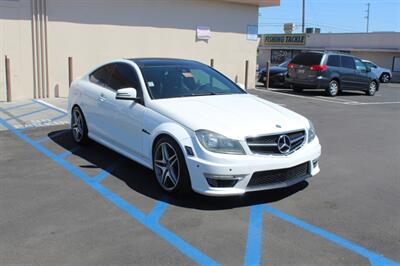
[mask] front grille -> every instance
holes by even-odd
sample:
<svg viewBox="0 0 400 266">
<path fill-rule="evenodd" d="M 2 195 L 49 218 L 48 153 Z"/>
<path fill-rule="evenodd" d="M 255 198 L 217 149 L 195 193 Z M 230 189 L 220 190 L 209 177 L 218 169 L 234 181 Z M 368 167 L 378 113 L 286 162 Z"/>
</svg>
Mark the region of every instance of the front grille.
<svg viewBox="0 0 400 266">
<path fill-rule="evenodd" d="M 274 170 L 267 171 L 255 172 L 252 176 L 249 183 L 248 182 L 248 187 L 251 188 L 281 183 L 285 182 L 309 175 L 309 163 L 303 163 L 303 164 L 290 168 Z"/>
<path fill-rule="evenodd" d="M 290 154 L 299 149 L 304 145 L 306 136 L 304 130 L 297 131 L 286 133 L 282 133 L 274 135 L 268 135 L 256 137 L 251 137 L 246 139 L 247 144 L 252 153 L 257 154 L 283 154 L 278 148 L 278 139 L 282 136 L 286 135 L 290 138 L 291 146 L 288 152 L 284 153 L 286 155 Z"/>
</svg>

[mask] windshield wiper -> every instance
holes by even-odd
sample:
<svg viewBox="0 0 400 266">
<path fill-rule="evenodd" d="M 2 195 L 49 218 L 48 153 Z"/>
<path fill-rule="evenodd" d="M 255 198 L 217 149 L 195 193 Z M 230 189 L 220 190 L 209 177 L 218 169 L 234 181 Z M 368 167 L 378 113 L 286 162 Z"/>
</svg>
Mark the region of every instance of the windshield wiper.
<svg viewBox="0 0 400 266">
<path fill-rule="evenodd" d="M 202 96 L 207 96 L 214 95 L 218 95 L 217 93 L 213 92 L 207 92 L 203 93 L 193 93 L 185 95 L 179 96 L 182 97 L 187 97 Z"/>
<path fill-rule="evenodd" d="M 213 92 L 207 92 L 203 93 L 192 93 L 191 96 L 204 96 L 213 95 L 217 95 L 217 93 Z"/>
</svg>

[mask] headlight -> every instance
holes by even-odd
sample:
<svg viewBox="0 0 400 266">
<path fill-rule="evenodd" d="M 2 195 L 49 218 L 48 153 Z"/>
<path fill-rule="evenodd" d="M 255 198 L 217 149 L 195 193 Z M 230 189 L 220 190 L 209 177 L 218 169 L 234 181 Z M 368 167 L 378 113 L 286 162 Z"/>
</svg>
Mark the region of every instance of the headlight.
<svg viewBox="0 0 400 266">
<path fill-rule="evenodd" d="M 218 153 L 229 154 L 233 154 L 244 155 L 245 153 L 242 146 L 238 140 L 234 140 L 213 132 L 206 130 L 199 130 L 195 132 L 198 139 L 202 146 L 209 151 Z"/>
<path fill-rule="evenodd" d="M 314 127 L 313 123 L 309 120 L 308 138 L 308 143 L 309 143 L 315 139 L 316 135 L 315 127 Z"/>
</svg>

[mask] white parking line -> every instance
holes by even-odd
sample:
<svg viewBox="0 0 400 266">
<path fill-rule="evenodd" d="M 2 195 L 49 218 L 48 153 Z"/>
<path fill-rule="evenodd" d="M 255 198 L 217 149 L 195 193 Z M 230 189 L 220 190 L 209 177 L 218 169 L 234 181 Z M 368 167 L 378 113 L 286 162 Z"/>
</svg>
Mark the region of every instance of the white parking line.
<svg viewBox="0 0 400 266">
<path fill-rule="evenodd" d="M 400 104 L 400 100 L 399 102 L 358 102 L 353 105 L 378 105 L 393 104 Z M 350 105 L 352 104 L 350 103 L 349 103 Z"/>
<path fill-rule="evenodd" d="M 288 96 L 305 99 L 311 100 L 315 100 L 320 101 L 334 103 L 344 104 L 348 104 L 347 102 L 343 102 L 339 101 L 330 100 L 322 98 L 318 98 L 306 96 L 297 95 L 295 94 L 291 94 L 279 92 L 273 90 L 253 89 L 259 91 L 266 92 L 283 95 Z"/>
<path fill-rule="evenodd" d="M 396 104 L 400 104 L 400 101 L 386 102 L 365 102 L 351 101 L 339 98 L 331 98 L 320 96 L 313 96 L 315 97 L 309 96 L 303 96 L 295 94 L 286 93 L 278 91 L 276 91 L 273 89 L 267 89 L 269 90 L 255 88 L 254 90 L 271 93 L 283 95 L 292 97 L 305 99 L 309 100 L 313 100 L 327 102 L 346 105 L 353 105 L 351 106 L 360 105 L 379 105 Z"/>
<path fill-rule="evenodd" d="M 60 108 L 54 105 L 42 100 L 36 100 L 36 99 L 32 101 L 37 102 L 47 106 L 53 109 L 55 109 L 59 111 L 67 114 L 68 113 L 67 110 Z"/>
</svg>

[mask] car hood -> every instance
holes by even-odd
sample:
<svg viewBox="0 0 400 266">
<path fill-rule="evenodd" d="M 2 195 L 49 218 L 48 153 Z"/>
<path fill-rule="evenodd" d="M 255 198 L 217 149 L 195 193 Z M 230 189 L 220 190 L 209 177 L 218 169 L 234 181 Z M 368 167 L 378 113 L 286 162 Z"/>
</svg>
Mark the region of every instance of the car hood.
<svg viewBox="0 0 400 266">
<path fill-rule="evenodd" d="M 305 128 L 308 124 L 307 119 L 285 108 L 249 94 L 237 94 L 235 95 L 223 95 L 162 99 L 152 101 L 150 108 L 194 131 L 201 129 L 209 130 L 223 135 L 230 138 L 242 140 L 249 136 L 253 136 L 288 131 Z"/>
</svg>

